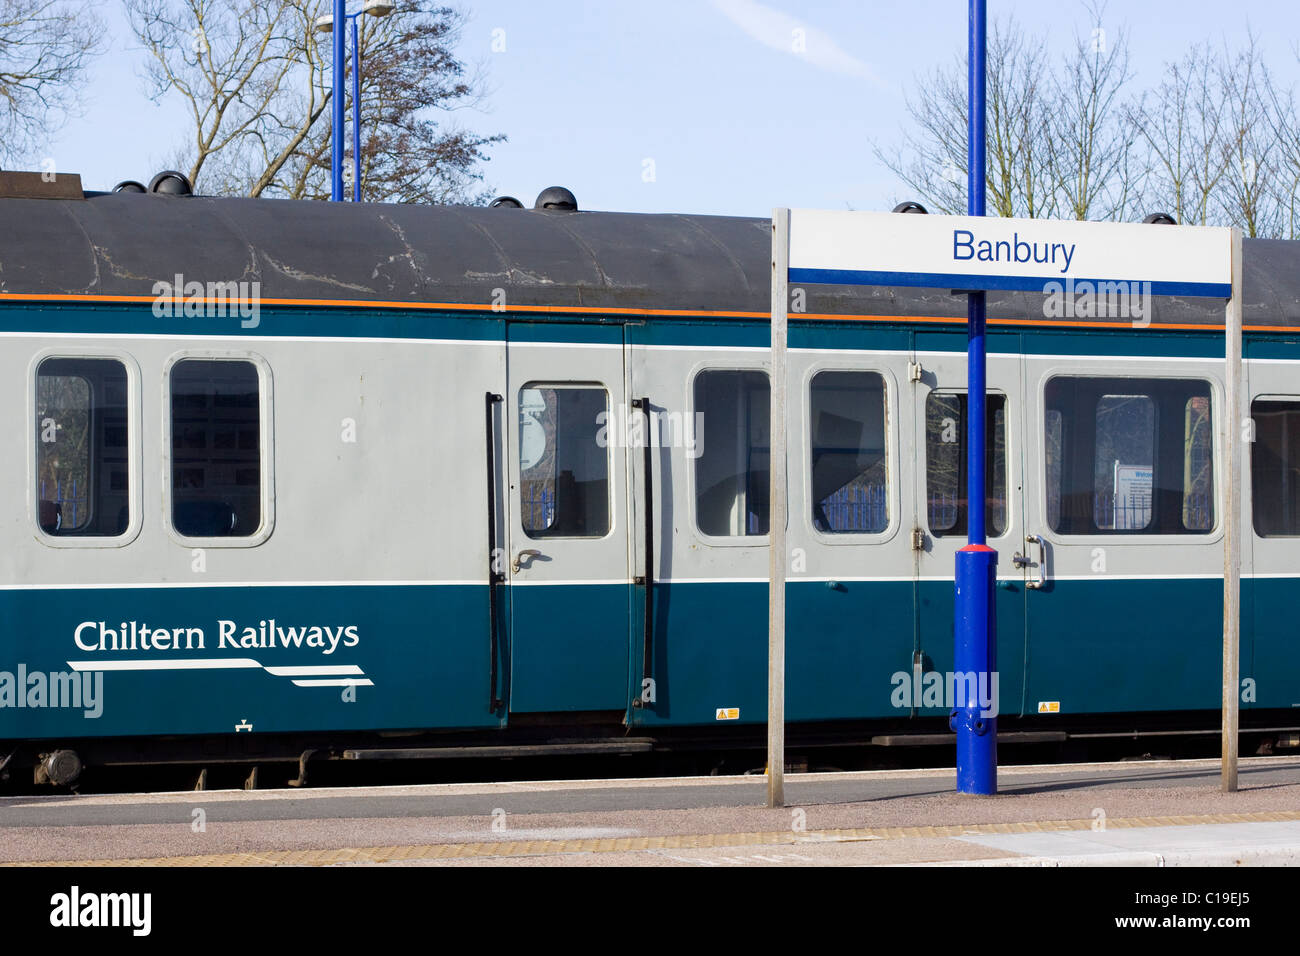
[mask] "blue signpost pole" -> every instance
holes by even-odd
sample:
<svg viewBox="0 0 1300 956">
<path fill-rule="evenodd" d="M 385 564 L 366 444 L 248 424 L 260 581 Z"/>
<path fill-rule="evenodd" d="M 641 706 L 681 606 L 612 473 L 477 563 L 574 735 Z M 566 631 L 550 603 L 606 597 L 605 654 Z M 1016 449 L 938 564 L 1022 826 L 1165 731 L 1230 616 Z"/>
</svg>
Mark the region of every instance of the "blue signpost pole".
<svg viewBox="0 0 1300 956">
<path fill-rule="evenodd" d="M 985 519 L 986 375 L 985 334 L 985 293 L 979 290 L 968 295 L 967 509 L 968 544 L 957 553 L 955 571 L 954 710 L 950 721 L 957 736 L 957 792 L 992 795 L 997 789 L 996 724 L 996 653 L 994 601 L 997 555 L 986 543 Z M 986 0 L 969 0 L 968 215 L 985 216 L 986 159 L 985 154 Z"/>
<path fill-rule="evenodd" d="M 344 200 L 343 168 L 345 112 L 344 94 L 345 84 L 345 0 L 333 0 L 332 35 L 333 57 L 331 159 L 331 201 L 340 201 Z"/>
</svg>

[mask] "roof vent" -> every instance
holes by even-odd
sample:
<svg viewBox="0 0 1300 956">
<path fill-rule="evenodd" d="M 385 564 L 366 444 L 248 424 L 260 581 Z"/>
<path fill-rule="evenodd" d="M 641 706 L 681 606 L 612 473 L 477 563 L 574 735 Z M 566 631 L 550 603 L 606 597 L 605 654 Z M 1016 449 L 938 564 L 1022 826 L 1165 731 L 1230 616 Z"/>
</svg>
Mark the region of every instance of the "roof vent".
<svg viewBox="0 0 1300 956">
<path fill-rule="evenodd" d="M 892 210 L 893 213 L 911 214 L 928 214 L 928 210 L 918 202 L 909 200 L 898 204 Z"/>
<path fill-rule="evenodd" d="M 567 187 L 553 186 L 545 189 L 539 194 L 535 203 L 534 209 L 539 210 L 578 211 L 577 199 Z"/>
<path fill-rule="evenodd" d="M 515 197 L 503 195 L 493 199 L 489 205 L 489 208 L 524 208 L 522 202 Z"/>
<path fill-rule="evenodd" d="M 112 189 L 112 193 L 147 193 L 146 187 L 140 182 L 131 180 L 128 180 L 117 183 Z"/>
<path fill-rule="evenodd" d="M 159 173 L 152 178 L 148 186 L 148 192 L 156 194 L 174 196 L 187 196 L 192 195 L 192 188 L 190 182 L 183 173 L 173 170 L 166 170 Z"/>
<path fill-rule="evenodd" d="M 1177 221 L 1172 215 L 1162 212 L 1157 212 L 1145 217 L 1142 222 L 1148 224 L 1177 225 Z"/>
</svg>

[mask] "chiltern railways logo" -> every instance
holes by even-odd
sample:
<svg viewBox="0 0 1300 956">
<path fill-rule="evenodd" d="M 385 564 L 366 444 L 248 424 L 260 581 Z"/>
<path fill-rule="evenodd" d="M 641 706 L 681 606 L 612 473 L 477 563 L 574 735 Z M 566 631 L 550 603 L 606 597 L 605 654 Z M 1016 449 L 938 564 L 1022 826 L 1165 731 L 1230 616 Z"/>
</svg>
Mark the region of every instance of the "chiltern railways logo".
<svg viewBox="0 0 1300 956">
<path fill-rule="evenodd" d="M 251 656 L 212 657 L 207 655 L 156 657 L 119 656 L 112 659 L 95 658 L 66 661 L 74 672 L 218 670 L 260 669 L 271 675 L 290 679 L 295 687 L 341 687 L 374 686 L 357 664 L 337 663 L 277 665 L 265 664 Z M 83 621 L 74 630 L 73 641 L 78 650 L 88 654 L 132 655 L 136 652 L 164 651 L 179 654 L 208 651 L 208 636 L 202 627 L 156 627 L 132 620 L 123 622 Z M 236 621 L 217 620 L 216 646 L 210 650 L 315 650 L 327 658 L 340 648 L 354 648 L 361 642 L 357 625 L 321 626 L 281 626 L 272 618 L 241 627 Z"/>
</svg>

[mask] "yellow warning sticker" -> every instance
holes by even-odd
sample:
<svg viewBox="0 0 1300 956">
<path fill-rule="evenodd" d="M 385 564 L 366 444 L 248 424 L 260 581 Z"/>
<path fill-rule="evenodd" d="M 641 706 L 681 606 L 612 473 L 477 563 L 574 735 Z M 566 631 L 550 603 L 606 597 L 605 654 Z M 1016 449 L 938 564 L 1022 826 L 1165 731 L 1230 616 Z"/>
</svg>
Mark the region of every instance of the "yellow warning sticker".
<svg viewBox="0 0 1300 956">
<path fill-rule="evenodd" d="M 1038 704 L 1038 713 L 1060 713 L 1060 701 L 1040 701 Z"/>
<path fill-rule="evenodd" d="M 739 708 L 716 708 L 715 720 L 735 720 L 739 719 Z"/>
</svg>

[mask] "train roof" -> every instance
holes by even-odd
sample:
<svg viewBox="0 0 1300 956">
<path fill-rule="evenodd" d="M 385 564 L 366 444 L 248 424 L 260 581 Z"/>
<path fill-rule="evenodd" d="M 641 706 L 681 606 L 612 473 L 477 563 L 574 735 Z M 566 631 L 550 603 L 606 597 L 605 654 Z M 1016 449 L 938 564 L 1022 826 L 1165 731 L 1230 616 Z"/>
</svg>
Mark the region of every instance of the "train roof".
<svg viewBox="0 0 1300 956">
<path fill-rule="evenodd" d="M 762 317 L 770 310 L 770 222 L 765 219 L 713 216 L 350 203 L 120 193 L 91 195 L 75 200 L 0 198 L 0 296 L 6 299 L 103 297 L 128 301 L 154 297 L 157 281 L 259 282 L 263 302 L 296 301 L 314 304 L 446 304 L 485 308 L 505 296 L 505 306 Z M 1300 327 L 1300 241 L 1245 240 L 1243 307 L 1247 326 Z M 822 286 L 808 289 L 808 314 L 964 317 L 965 297 L 938 290 Z M 1223 324 L 1221 302 L 1171 299 L 1156 303 L 1155 322 Z M 1039 294 L 989 293 L 989 316 L 1041 316 Z"/>
</svg>

